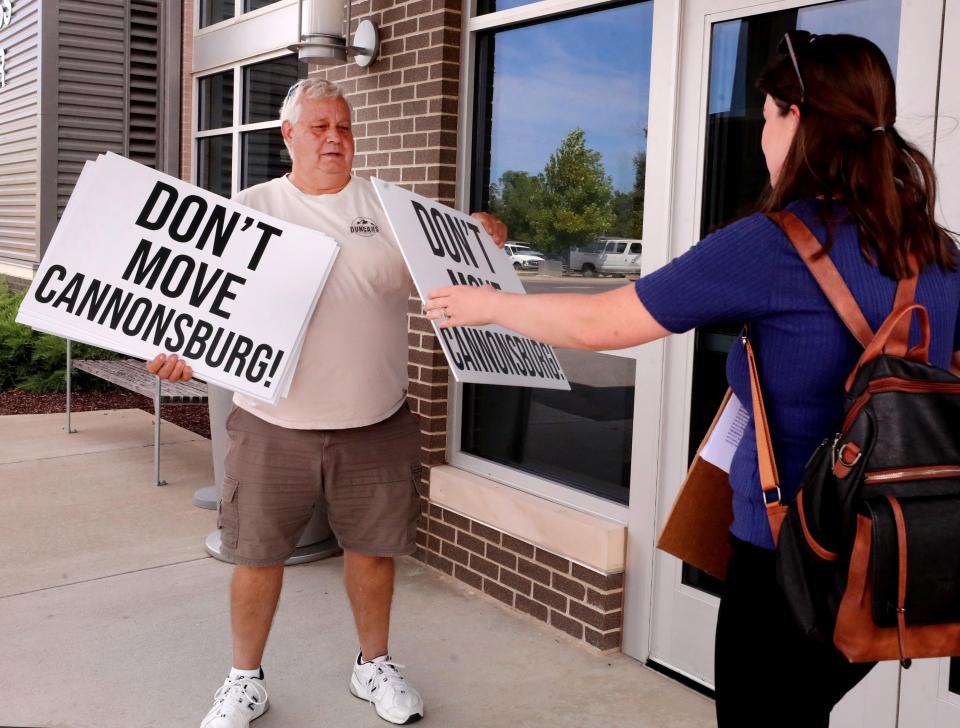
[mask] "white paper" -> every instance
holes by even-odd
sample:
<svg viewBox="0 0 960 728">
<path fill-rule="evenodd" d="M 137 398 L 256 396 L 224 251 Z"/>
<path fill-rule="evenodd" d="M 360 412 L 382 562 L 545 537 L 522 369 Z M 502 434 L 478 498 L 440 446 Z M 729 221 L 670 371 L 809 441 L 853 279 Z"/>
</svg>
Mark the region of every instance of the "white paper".
<svg viewBox="0 0 960 728">
<path fill-rule="evenodd" d="M 749 422 L 749 412 L 732 393 L 710 436 L 700 453 L 701 458 L 711 463 L 725 472 L 729 473 L 734 454 L 743 437 L 745 429 Z"/>
<path fill-rule="evenodd" d="M 496 245 L 480 224 L 464 213 L 380 180 L 372 179 L 375 188 L 422 300 L 434 289 L 454 285 L 493 285 L 507 292 L 525 294 L 524 288 L 509 259 Z M 456 380 L 460 382 L 522 386 L 564 390 L 569 390 L 570 386 L 552 347 L 498 326 L 439 328 L 434 320 L 433 325 Z"/>
<path fill-rule="evenodd" d="M 43 331 L 147 360 L 162 352 L 175 353 L 188 361 L 200 379 L 274 403 L 289 391 L 306 328 L 339 249 L 335 241 L 321 233 L 271 217 L 113 154 L 86 164 L 16 319 Z M 103 304 L 95 307 L 96 293 L 120 291 L 127 306 Z M 175 195 L 164 225 L 153 226 Z M 174 316 L 166 326 L 150 323 L 159 315 Z M 217 362 L 218 345 L 225 355 Z"/>
</svg>

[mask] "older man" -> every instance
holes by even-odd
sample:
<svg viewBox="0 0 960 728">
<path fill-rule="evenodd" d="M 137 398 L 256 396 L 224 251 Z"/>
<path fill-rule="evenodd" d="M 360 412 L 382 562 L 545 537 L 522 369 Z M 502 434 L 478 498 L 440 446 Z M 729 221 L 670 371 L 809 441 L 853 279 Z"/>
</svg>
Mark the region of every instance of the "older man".
<svg viewBox="0 0 960 728">
<path fill-rule="evenodd" d="M 404 679 L 388 652 L 389 621 L 394 583 L 394 557 L 413 553 L 418 512 L 419 430 L 416 418 L 406 406 L 407 366 L 406 311 L 411 279 L 371 183 L 351 174 L 354 151 L 350 107 L 335 84 L 311 78 L 292 87 L 281 109 L 282 134 L 293 161 L 291 173 L 240 192 L 235 200 L 266 213 L 326 233 L 339 242 L 340 251 L 308 329 L 290 395 L 274 406 L 237 394 L 227 425 L 229 440 L 220 510 L 223 554 L 236 565 L 231 588 L 233 666 L 200 728 L 245 728 L 269 706 L 261 661 L 282 586 L 284 562 L 293 552 L 316 507 L 324 507 L 344 553 L 344 578 L 361 646 L 353 662 L 349 688 L 352 694 L 373 704 L 379 717 L 396 724 L 414 723 L 424 715 L 421 697 Z M 147 368 L 167 380 L 189 379 L 192 369 L 176 356 L 159 355 Z M 479 212 L 476 216 L 502 247 L 507 228 L 493 217 Z"/>
</svg>

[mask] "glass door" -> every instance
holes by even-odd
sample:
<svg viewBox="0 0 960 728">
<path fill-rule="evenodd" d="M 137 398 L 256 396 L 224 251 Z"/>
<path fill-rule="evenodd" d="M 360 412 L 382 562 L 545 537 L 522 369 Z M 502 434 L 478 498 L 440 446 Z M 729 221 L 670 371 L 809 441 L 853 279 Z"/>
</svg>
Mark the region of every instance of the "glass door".
<svg viewBox="0 0 960 728">
<path fill-rule="evenodd" d="M 898 129 L 930 153 L 933 145 L 939 54 L 931 51 L 931 39 L 940 39 L 942 12 L 929 12 L 934 3 L 905 0 L 840 0 L 824 3 L 747 0 L 690 0 L 680 19 L 680 36 L 670 255 L 680 254 L 705 235 L 750 211 L 768 181 L 760 144 L 763 96 L 753 86 L 757 75 L 776 54 L 779 40 L 787 30 L 802 29 L 817 33 L 853 33 L 871 38 L 885 52 L 898 78 Z M 659 524 L 664 522 L 690 459 L 711 420 L 726 387 L 724 361 L 739 326 L 733 321 L 730 326 L 716 326 L 669 340 L 666 346 L 658 507 Z M 719 584 L 669 556 L 660 553 L 655 558 L 649 660 L 710 688 L 713 684 L 713 643 Z M 897 713 L 897 668 L 889 665 L 877 670 L 834 712 L 833 726 L 894 726 Z"/>
<path fill-rule="evenodd" d="M 939 187 L 938 211 L 940 220 L 949 230 L 960 231 L 960 74 L 954 72 L 960 62 L 960 46 L 948 39 L 956 38 L 960 30 L 960 3 L 948 0 L 942 10 L 944 21 L 941 44 L 932 46 L 941 53 L 940 78 L 934 158 Z M 960 656 L 952 659 L 930 660 L 918 660 L 902 675 L 900 727 L 924 726 L 931 728 L 955 728 L 960 725 Z"/>
</svg>

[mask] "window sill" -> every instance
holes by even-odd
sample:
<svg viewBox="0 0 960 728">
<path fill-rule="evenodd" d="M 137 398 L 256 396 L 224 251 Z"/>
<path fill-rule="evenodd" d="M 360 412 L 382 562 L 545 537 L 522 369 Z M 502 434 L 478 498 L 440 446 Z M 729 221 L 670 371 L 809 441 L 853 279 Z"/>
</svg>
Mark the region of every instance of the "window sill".
<svg viewBox="0 0 960 728">
<path fill-rule="evenodd" d="M 430 498 L 431 502 L 570 559 L 596 571 L 608 574 L 624 571 L 626 527 L 618 523 L 557 504 L 449 465 L 432 467 L 430 475 Z"/>
</svg>

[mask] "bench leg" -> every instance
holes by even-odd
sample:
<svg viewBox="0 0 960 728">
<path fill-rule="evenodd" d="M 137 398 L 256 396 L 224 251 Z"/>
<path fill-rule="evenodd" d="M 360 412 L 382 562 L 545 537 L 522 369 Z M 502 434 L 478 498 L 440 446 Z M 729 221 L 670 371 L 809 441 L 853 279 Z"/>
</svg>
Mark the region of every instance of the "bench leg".
<svg viewBox="0 0 960 728">
<path fill-rule="evenodd" d="M 160 429 L 161 413 L 160 409 L 161 397 L 161 379 L 156 377 L 155 393 L 154 397 L 155 411 L 155 443 L 154 450 L 155 472 L 155 486 L 167 485 L 166 481 L 161 480 L 160 475 Z"/>
<path fill-rule="evenodd" d="M 77 432 L 71 427 L 72 391 L 72 343 L 70 339 L 66 339 L 66 425 L 65 429 L 68 434 L 73 434 Z"/>
</svg>

